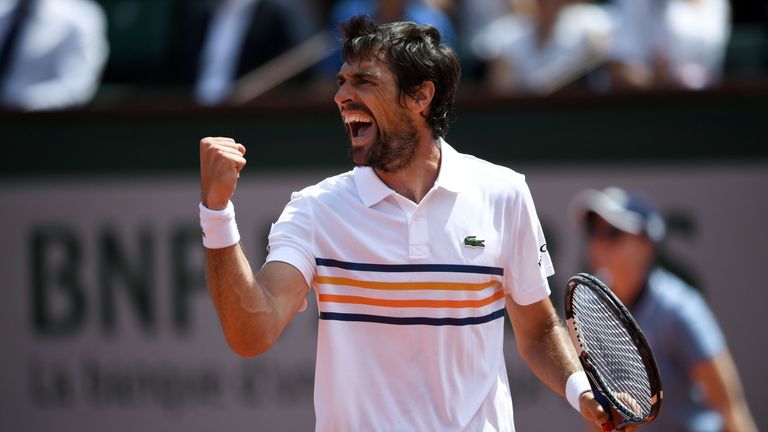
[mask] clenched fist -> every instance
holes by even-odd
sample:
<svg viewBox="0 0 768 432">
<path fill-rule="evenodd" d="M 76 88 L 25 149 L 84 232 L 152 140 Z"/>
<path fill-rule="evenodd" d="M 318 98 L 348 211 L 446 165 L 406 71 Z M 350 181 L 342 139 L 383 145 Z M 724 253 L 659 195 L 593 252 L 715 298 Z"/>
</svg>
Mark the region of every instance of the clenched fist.
<svg viewBox="0 0 768 432">
<path fill-rule="evenodd" d="M 201 195 L 202 204 L 212 210 L 219 210 L 224 209 L 234 193 L 239 175 L 246 163 L 244 156 L 246 149 L 243 145 L 230 138 L 220 137 L 205 137 L 200 142 Z"/>
</svg>

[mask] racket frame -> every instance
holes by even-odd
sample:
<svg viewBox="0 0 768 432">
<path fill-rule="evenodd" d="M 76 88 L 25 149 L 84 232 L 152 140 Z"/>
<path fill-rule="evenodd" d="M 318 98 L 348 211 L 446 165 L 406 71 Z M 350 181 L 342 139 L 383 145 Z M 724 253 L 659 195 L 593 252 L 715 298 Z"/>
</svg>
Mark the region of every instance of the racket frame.
<svg viewBox="0 0 768 432">
<path fill-rule="evenodd" d="M 602 403 L 606 401 L 616 409 L 623 418 L 619 425 L 650 423 L 658 414 L 663 396 L 660 376 L 654 355 L 642 331 L 628 310 L 609 288 L 596 277 L 588 273 L 578 273 L 569 280 L 567 286 L 564 305 L 566 322 L 570 336 L 574 346 L 577 350 L 579 360 L 590 381 L 597 399 L 604 398 Z M 610 392 L 599 371 L 595 368 L 590 355 L 582 340 L 573 311 L 573 293 L 578 285 L 582 285 L 586 288 L 594 291 L 601 296 L 615 309 L 616 315 L 629 334 L 644 364 L 649 381 L 651 392 L 651 407 L 649 415 L 644 418 L 636 415 Z"/>
</svg>

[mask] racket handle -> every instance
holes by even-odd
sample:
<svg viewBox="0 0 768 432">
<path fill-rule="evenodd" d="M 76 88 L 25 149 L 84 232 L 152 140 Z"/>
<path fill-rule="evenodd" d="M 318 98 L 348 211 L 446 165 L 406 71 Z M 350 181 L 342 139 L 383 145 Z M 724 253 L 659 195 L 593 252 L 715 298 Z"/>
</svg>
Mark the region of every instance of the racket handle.
<svg viewBox="0 0 768 432">
<path fill-rule="evenodd" d="M 608 416 L 608 420 L 601 425 L 603 432 L 611 432 L 615 430 L 615 426 L 611 418 L 611 404 L 601 391 L 593 386 L 593 393 L 596 399 L 600 404 L 606 412 Z"/>
</svg>

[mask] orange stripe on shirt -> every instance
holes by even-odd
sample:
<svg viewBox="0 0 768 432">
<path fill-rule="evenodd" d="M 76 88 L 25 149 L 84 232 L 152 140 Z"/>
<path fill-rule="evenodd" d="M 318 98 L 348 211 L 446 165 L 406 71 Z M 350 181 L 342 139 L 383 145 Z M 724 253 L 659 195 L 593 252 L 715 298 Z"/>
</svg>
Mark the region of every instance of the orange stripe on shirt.
<svg viewBox="0 0 768 432">
<path fill-rule="evenodd" d="M 358 296 L 323 294 L 319 294 L 319 302 L 356 304 L 389 307 L 400 307 L 404 308 L 413 307 L 438 308 L 460 308 L 481 307 L 492 303 L 504 297 L 503 290 L 499 290 L 490 296 L 482 299 L 473 300 L 394 300 L 373 298 Z"/>
<path fill-rule="evenodd" d="M 322 284 L 349 286 L 371 289 L 388 290 L 439 290 L 462 291 L 480 291 L 498 283 L 498 281 L 491 280 L 486 282 L 478 283 L 437 282 L 390 282 L 366 281 L 340 277 L 318 276 L 317 283 Z"/>
</svg>

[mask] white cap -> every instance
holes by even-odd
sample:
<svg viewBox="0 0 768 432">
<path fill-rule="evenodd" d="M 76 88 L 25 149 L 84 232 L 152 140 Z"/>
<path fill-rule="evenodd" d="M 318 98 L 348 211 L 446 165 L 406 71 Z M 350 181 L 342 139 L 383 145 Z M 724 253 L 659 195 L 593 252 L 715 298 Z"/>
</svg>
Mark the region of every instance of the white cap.
<svg viewBox="0 0 768 432">
<path fill-rule="evenodd" d="M 594 212 L 604 219 L 613 226 L 625 232 L 637 235 L 645 234 L 655 243 L 661 242 L 665 235 L 666 228 L 663 220 L 652 204 L 637 193 L 632 193 L 617 187 L 609 187 L 601 190 L 588 189 L 577 194 L 571 202 L 569 208 L 569 212 L 577 225 L 584 228 L 586 220 L 586 215 L 590 212 Z"/>
</svg>

